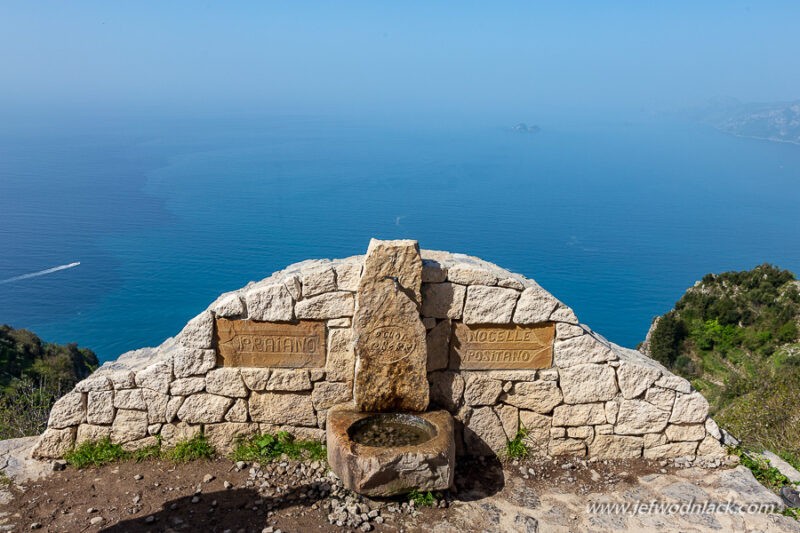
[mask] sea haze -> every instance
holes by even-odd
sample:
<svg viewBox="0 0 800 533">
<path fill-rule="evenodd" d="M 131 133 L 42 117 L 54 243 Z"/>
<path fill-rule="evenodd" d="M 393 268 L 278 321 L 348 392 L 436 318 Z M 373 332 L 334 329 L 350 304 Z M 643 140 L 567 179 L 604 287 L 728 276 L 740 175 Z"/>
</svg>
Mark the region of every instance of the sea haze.
<svg viewBox="0 0 800 533">
<path fill-rule="evenodd" d="M 0 133 L 0 282 L 0 313 L 0 322 L 31 329 L 50 342 L 75 342 L 94 349 L 104 361 L 130 349 L 161 343 L 219 295 L 302 259 L 363 254 L 370 237 L 418 239 L 422 247 L 473 254 L 533 278 L 575 309 L 580 319 L 613 341 L 632 347 L 642 340 L 653 316 L 667 311 L 686 289 L 706 273 L 749 268 L 766 261 L 800 272 L 800 146 L 731 137 L 702 125 L 652 118 L 630 121 L 552 121 L 539 123 L 540 133 L 520 133 L 503 124 L 462 127 L 405 127 L 326 119 L 287 117 L 261 120 L 121 123 Z"/>
</svg>

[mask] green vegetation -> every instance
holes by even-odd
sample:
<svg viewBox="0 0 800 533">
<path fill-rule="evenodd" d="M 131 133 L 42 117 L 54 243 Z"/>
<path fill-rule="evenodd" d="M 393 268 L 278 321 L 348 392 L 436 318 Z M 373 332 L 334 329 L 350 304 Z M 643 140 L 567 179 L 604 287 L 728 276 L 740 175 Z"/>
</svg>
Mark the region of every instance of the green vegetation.
<svg viewBox="0 0 800 533">
<path fill-rule="evenodd" d="M 50 409 L 55 400 L 73 388 L 76 383 L 89 375 L 98 365 L 97 357 L 91 350 L 80 348 L 75 344 L 60 345 L 42 342 L 40 338 L 28 330 L 21 329 L 17 330 L 5 325 L 0 325 L 0 439 L 12 438 L 39 434 L 45 429 Z"/>
<path fill-rule="evenodd" d="M 520 424 L 520 426 L 514 438 L 508 441 L 506 447 L 504 456 L 509 459 L 522 459 L 528 456 L 529 451 L 524 441 L 528 434 L 528 430 Z"/>
<path fill-rule="evenodd" d="M 112 443 L 108 437 L 95 442 L 87 441 L 67 453 L 64 458 L 68 464 L 80 469 L 92 466 L 96 467 L 118 461 L 130 459 L 130 454 L 124 450 L 121 445 Z"/>
<path fill-rule="evenodd" d="M 437 495 L 434 495 L 431 491 L 421 492 L 415 489 L 408 494 L 408 498 L 410 502 L 413 502 L 416 507 L 431 507 L 436 505 Z"/>
<path fill-rule="evenodd" d="M 266 433 L 253 435 L 239 440 L 231 456 L 234 461 L 266 461 L 275 459 L 285 455 L 292 459 L 301 459 L 322 460 L 326 459 L 326 448 L 320 442 L 296 440 L 289 432 L 281 431 L 274 435 Z"/>
<path fill-rule="evenodd" d="M 741 448 L 731 448 L 731 453 L 738 456 L 742 465 L 750 469 L 756 479 L 764 486 L 771 489 L 776 492 L 786 485 L 791 483 L 789 479 L 785 476 L 776 468 L 771 466 L 769 460 L 759 455 L 749 454 Z"/>
<path fill-rule="evenodd" d="M 650 337 L 650 354 L 674 372 L 688 379 L 710 402 L 713 415 L 718 423 L 743 441 L 743 446 L 757 450 L 771 449 L 793 464 L 800 464 L 800 349 L 798 342 L 800 317 L 800 293 L 794 273 L 766 264 L 749 271 L 706 275 L 703 280 L 687 291 L 670 312 L 660 318 Z"/>
<path fill-rule="evenodd" d="M 217 452 L 202 433 L 190 439 L 179 443 L 171 450 L 166 453 L 167 457 L 176 462 L 187 462 L 202 459 L 212 459 Z"/>
</svg>

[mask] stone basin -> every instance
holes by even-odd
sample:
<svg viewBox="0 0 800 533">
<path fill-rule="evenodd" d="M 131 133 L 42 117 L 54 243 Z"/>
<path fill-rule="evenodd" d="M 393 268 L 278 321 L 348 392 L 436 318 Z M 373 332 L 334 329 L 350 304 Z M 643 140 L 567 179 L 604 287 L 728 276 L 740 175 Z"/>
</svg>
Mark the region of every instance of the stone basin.
<svg viewBox="0 0 800 533">
<path fill-rule="evenodd" d="M 384 497 L 407 493 L 413 490 L 425 491 L 446 490 L 452 486 L 455 461 L 455 451 L 452 416 L 446 411 L 435 411 L 420 413 L 371 413 L 359 412 L 348 406 L 334 406 L 327 413 L 327 451 L 329 464 L 347 488 L 364 495 L 374 497 Z M 395 435 L 389 435 L 383 440 L 380 435 L 381 429 L 395 428 Z M 392 441 L 402 443 L 398 445 L 391 445 Z"/>
</svg>

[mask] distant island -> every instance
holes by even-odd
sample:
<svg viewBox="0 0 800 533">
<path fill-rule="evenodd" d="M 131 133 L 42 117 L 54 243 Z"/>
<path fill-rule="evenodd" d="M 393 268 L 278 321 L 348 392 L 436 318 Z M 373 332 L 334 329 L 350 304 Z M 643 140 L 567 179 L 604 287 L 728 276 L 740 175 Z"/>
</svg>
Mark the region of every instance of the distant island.
<svg viewBox="0 0 800 533">
<path fill-rule="evenodd" d="M 715 105 L 701 112 L 699 117 L 702 121 L 710 124 L 724 132 L 743 137 L 800 144 L 800 101 L 785 103 L 774 103 L 766 104 L 731 102 Z"/>
</svg>

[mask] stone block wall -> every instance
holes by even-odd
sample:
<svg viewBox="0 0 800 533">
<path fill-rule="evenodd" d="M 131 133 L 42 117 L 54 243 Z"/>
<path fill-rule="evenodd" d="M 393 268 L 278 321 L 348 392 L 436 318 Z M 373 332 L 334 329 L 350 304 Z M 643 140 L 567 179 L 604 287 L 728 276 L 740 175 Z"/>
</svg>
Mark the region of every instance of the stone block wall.
<svg viewBox="0 0 800 533">
<path fill-rule="evenodd" d="M 502 450 L 521 425 L 528 429 L 527 444 L 538 454 L 590 456 L 601 458 L 666 458 L 688 456 L 718 457 L 724 453 L 721 431 L 708 415 L 708 403 L 688 383 L 641 353 L 612 344 L 579 323 L 572 310 L 531 280 L 476 258 L 447 252 L 423 251 L 421 318 L 426 329 L 431 407 L 449 410 L 456 420 L 459 453 L 488 454 Z M 44 458 L 60 457 L 75 444 L 108 436 L 130 450 L 154 444 L 159 434 L 166 447 L 203 432 L 221 452 L 229 451 L 237 436 L 257 432 L 287 430 L 299 438 L 324 440 L 327 409 L 336 404 L 352 401 L 355 363 L 352 321 L 364 256 L 337 260 L 316 260 L 295 264 L 263 280 L 219 297 L 209 308 L 188 323 L 181 332 L 158 347 L 132 351 L 104 365 L 57 402 L 33 455 Z M 325 364 L 317 368 L 245 368 L 220 366 L 214 318 L 290 323 L 300 320 L 324 322 L 326 335 Z M 463 370 L 451 358 L 452 329 L 458 322 L 468 325 L 555 324 L 551 367 L 523 370 Z"/>
</svg>

